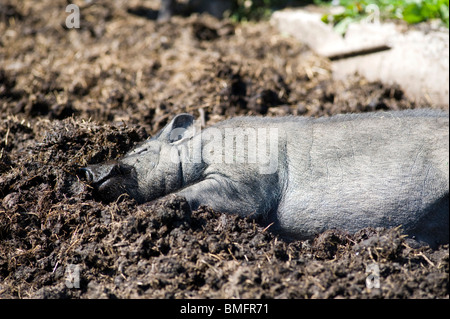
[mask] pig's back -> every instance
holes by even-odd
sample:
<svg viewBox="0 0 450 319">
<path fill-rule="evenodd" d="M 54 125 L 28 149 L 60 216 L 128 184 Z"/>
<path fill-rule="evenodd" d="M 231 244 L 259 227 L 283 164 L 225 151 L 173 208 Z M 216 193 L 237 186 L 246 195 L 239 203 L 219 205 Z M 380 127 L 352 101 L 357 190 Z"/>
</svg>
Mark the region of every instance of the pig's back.
<svg viewBox="0 0 450 319">
<path fill-rule="evenodd" d="M 449 148 L 449 122 L 448 113 L 429 110 L 374 113 L 355 115 L 342 115 L 329 118 L 314 119 L 286 125 L 286 161 L 283 168 L 285 177 L 284 195 L 279 206 L 279 226 L 294 234 L 303 233 L 307 237 L 330 228 L 337 228 L 355 231 L 363 227 L 390 227 L 402 224 L 405 228 L 412 227 L 420 219 L 435 202 L 446 196 L 448 202 L 449 174 L 448 160 Z"/>
</svg>

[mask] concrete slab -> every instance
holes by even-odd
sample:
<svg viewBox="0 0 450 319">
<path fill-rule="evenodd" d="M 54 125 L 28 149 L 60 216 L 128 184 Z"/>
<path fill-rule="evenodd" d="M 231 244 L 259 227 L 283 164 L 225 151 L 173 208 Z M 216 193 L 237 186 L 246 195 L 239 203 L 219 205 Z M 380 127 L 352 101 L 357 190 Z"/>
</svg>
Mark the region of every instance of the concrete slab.
<svg viewBox="0 0 450 319">
<path fill-rule="evenodd" d="M 427 34 L 421 32 L 413 31 L 393 37 L 390 42 L 391 50 L 333 61 L 333 76 L 338 79 L 344 78 L 350 74 L 358 73 L 371 81 L 379 80 L 387 84 L 398 83 L 407 95 L 421 104 L 430 104 L 449 109 L 449 34 L 435 32 Z"/>
<path fill-rule="evenodd" d="M 344 47 L 345 45 L 343 38 L 338 34 L 334 32 L 332 27 L 326 24 L 321 22 L 321 13 L 309 12 L 301 10 L 290 10 L 286 11 L 282 10 L 274 13 L 271 18 L 271 22 L 277 26 L 280 32 L 289 34 L 311 47 L 314 51 L 323 56 L 327 56 Z"/>
<path fill-rule="evenodd" d="M 289 34 L 306 44 L 319 54 L 332 59 L 333 74 L 336 79 L 341 79 L 353 74 L 357 73 L 365 77 L 370 81 L 378 80 L 387 84 L 399 84 L 407 96 L 419 103 L 424 103 L 443 108 L 449 109 L 449 30 L 441 31 L 423 32 L 414 30 L 403 32 L 394 24 L 390 23 L 377 24 L 364 22 L 351 24 L 348 29 L 345 38 L 334 32 L 333 28 L 320 20 L 322 14 L 299 9 L 274 12 L 271 21 L 283 33 Z"/>
</svg>

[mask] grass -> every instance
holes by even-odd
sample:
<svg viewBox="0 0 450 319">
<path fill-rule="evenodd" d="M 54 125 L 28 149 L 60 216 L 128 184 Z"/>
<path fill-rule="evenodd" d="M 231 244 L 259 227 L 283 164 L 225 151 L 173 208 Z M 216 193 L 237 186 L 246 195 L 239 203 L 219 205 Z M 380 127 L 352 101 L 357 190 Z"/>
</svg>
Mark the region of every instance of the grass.
<svg viewBox="0 0 450 319">
<path fill-rule="evenodd" d="M 449 25 L 449 0 L 382 0 L 378 1 L 372 0 L 335 0 L 331 1 L 315 0 L 315 3 L 321 5 L 339 5 L 344 9 L 336 14 L 328 14 L 323 16 L 323 22 L 333 22 L 338 32 L 345 31 L 349 23 L 367 18 L 376 11 L 378 16 L 381 20 L 390 19 L 400 19 L 405 21 L 410 24 L 414 24 L 433 19 L 439 19 L 448 29 Z"/>
<path fill-rule="evenodd" d="M 373 13 L 374 8 L 378 11 L 380 20 L 401 19 L 410 24 L 414 24 L 433 19 L 440 19 L 445 26 L 449 27 L 449 0 L 346 0 L 242 0 L 233 0 L 233 7 L 230 13 L 230 18 L 235 21 L 254 21 L 268 19 L 274 11 L 289 6 L 296 6 L 314 3 L 318 5 L 331 6 L 337 5 L 343 8 L 340 13 L 324 15 L 323 21 L 333 23 L 338 32 L 344 33 L 348 25 L 352 22 L 361 20 L 366 18 L 370 18 Z"/>
</svg>

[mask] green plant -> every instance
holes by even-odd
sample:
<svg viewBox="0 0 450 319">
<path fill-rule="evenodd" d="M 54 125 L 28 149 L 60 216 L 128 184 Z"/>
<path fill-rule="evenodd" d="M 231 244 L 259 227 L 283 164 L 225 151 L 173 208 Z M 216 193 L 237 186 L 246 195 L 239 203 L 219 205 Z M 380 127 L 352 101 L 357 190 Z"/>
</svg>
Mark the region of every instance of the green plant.
<svg viewBox="0 0 450 319">
<path fill-rule="evenodd" d="M 379 10 L 380 19 L 402 19 L 408 23 L 412 24 L 434 19 L 440 19 L 449 28 L 449 0 L 381 0 L 377 1 L 373 0 L 336 0 L 331 2 L 332 5 L 338 4 L 343 7 L 343 11 L 337 14 L 330 14 L 324 15 L 322 20 L 326 22 L 332 22 L 339 31 L 345 30 L 347 25 L 352 22 L 360 20 L 368 16 L 368 8 L 374 8 L 375 5 Z M 315 4 L 325 5 L 329 5 L 331 1 L 315 0 Z"/>
</svg>

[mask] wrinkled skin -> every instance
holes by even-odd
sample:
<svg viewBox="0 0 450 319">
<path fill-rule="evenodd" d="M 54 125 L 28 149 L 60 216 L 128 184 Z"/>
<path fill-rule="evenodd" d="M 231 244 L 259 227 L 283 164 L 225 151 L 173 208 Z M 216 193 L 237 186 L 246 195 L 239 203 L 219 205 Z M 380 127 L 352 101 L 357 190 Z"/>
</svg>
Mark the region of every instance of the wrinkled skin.
<svg viewBox="0 0 450 319">
<path fill-rule="evenodd" d="M 432 246 L 448 242 L 449 206 L 449 117 L 447 112 L 428 110 L 342 115 L 320 119 L 311 119 L 300 117 L 268 118 L 246 117 L 228 120 L 201 131 L 194 124 L 194 118 L 187 114 L 178 115 L 158 135 L 135 148 L 118 161 L 90 166 L 83 169 L 88 181 L 93 184 L 99 195 L 106 200 L 113 200 L 125 193 L 142 203 L 173 193 L 185 197 L 193 210 L 204 204 L 218 211 L 255 217 L 274 224 L 270 228 L 288 237 L 309 238 L 328 229 L 335 228 L 355 232 L 364 227 L 395 227 L 401 225 L 409 235 Z M 230 149 L 225 139 L 227 130 L 234 131 L 236 140 L 251 141 L 250 132 L 269 132 L 269 129 L 276 129 L 276 144 L 265 135 L 245 144 L 244 154 L 259 154 L 260 140 L 276 147 L 264 150 L 267 156 L 265 163 L 272 163 L 276 170 L 263 170 L 261 162 L 237 162 L 237 150 L 232 161 L 221 155 L 216 162 L 205 155 L 216 152 L 216 146 L 225 146 L 224 152 Z M 201 145 L 202 158 L 193 157 L 194 145 Z"/>
<path fill-rule="evenodd" d="M 170 152 L 172 149 L 170 138 L 170 134 L 176 128 L 180 129 L 193 124 L 193 118 L 189 117 L 186 123 L 181 121 L 185 119 L 180 116 L 180 123 L 174 121 L 155 137 L 146 141 L 132 150 L 121 159 L 117 161 L 111 161 L 80 169 L 85 176 L 87 181 L 93 185 L 96 191 L 104 201 L 115 201 L 121 194 L 127 194 L 141 203 L 150 201 L 172 192 L 180 188 L 182 177 L 179 168 L 179 164 L 173 163 L 169 160 Z M 167 158 L 167 160 L 160 160 L 160 158 Z"/>
</svg>

